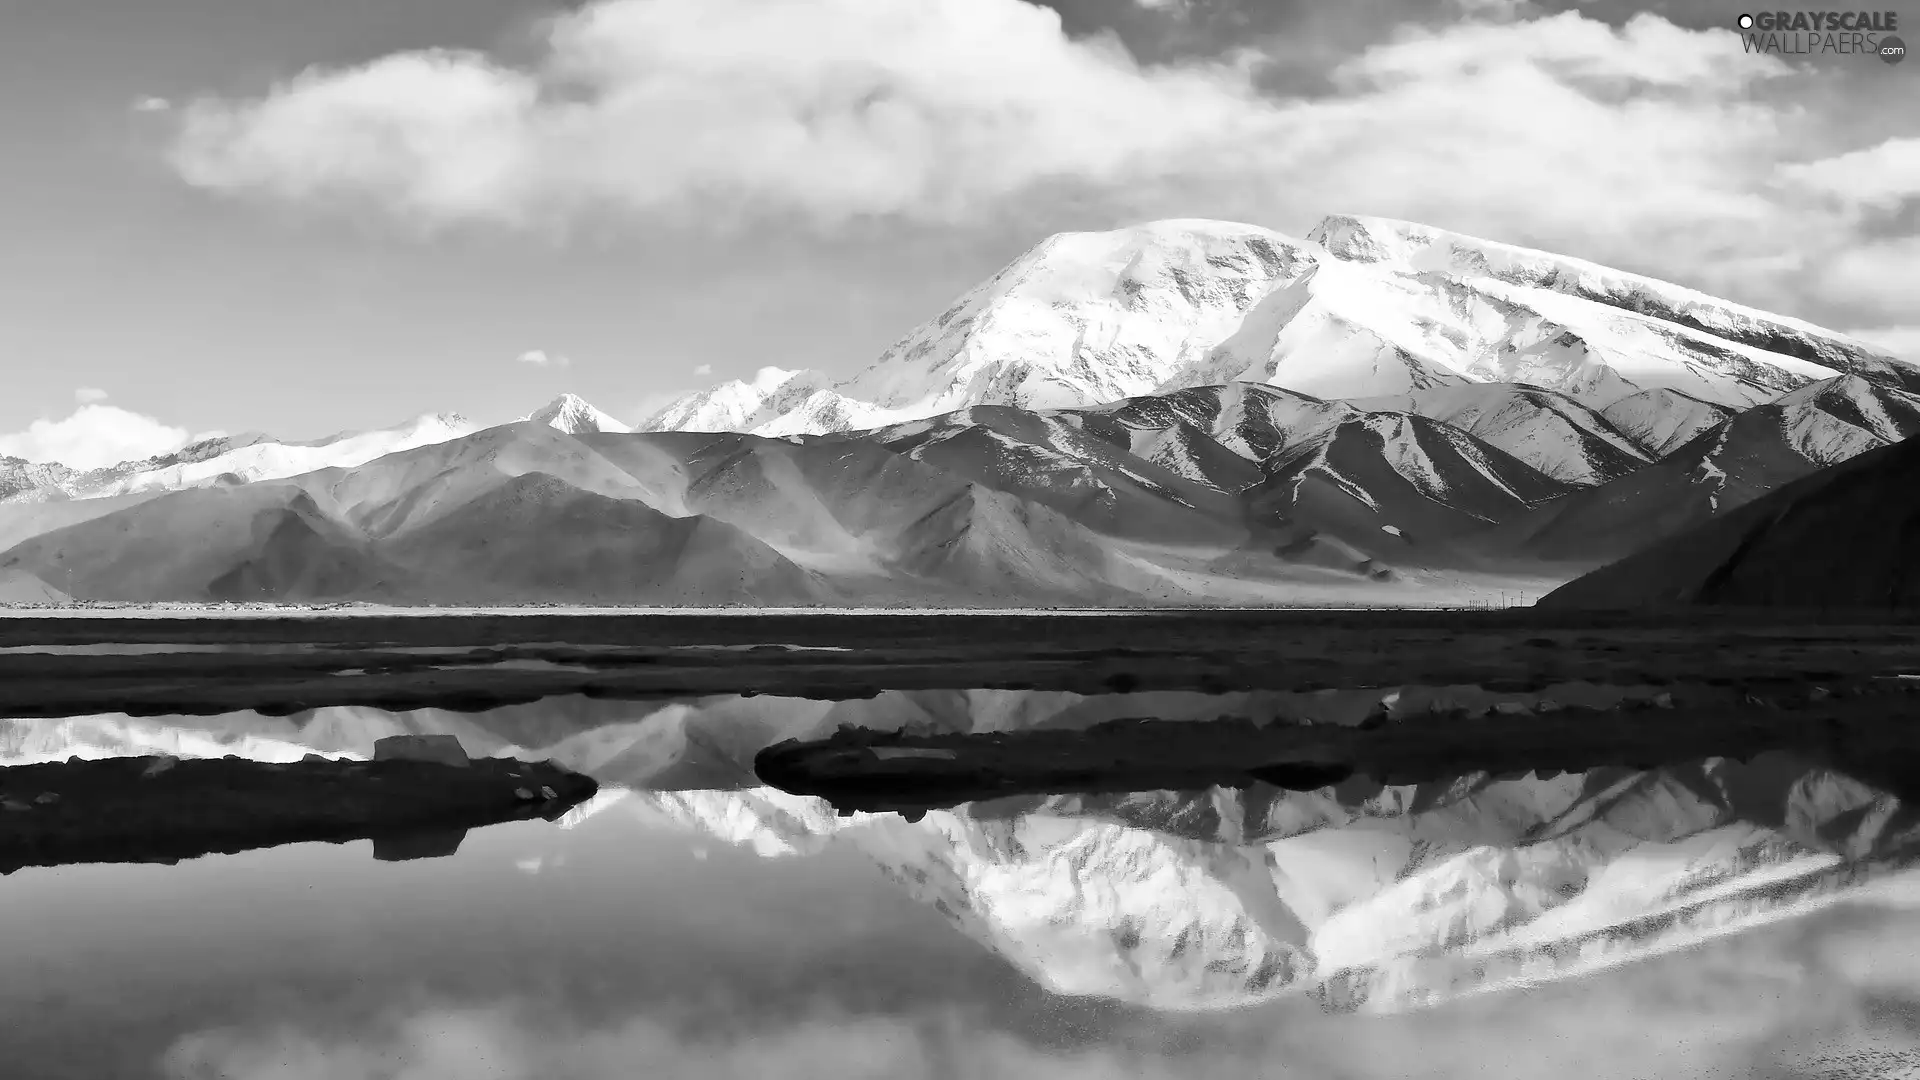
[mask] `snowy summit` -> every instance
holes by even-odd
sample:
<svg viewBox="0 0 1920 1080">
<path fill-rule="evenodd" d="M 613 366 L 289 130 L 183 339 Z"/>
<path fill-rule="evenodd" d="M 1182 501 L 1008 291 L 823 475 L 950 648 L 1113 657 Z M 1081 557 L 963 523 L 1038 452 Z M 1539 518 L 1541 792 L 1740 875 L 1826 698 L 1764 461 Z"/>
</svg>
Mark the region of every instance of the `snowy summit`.
<svg viewBox="0 0 1920 1080">
<path fill-rule="evenodd" d="M 566 393 L 525 417 L 522 421 L 545 424 L 568 434 L 581 434 L 601 432 L 616 433 L 629 433 L 633 429 L 574 394 Z"/>
</svg>

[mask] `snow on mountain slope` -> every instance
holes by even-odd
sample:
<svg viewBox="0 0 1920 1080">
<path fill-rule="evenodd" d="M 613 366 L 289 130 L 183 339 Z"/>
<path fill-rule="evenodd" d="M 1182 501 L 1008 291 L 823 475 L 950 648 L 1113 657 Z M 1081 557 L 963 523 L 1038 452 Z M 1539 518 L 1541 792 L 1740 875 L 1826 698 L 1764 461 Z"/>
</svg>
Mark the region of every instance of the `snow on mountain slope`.
<svg viewBox="0 0 1920 1080">
<path fill-rule="evenodd" d="M 78 471 L 56 462 L 31 462 L 15 457 L 0 455 L 0 505 L 57 501 L 70 497 L 64 486 Z"/>
<path fill-rule="evenodd" d="M 1296 240 L 1255 226 L 1205 220 L 1168 220 L 1109 232 L 1063 233 L 1047 238 L 933 320 L 907 334 L 871 366 L 839 387 L 847 396 L 928 416 L 969 405 L 1005 405 L 1042 408 L 1096 404 L 1152 391 L 1234 331 L 1245 311 L 1274 286 L 1289 281 L 1312 265 L 1311 256 Z"/>
<path fill-rule="evenodd" d="M 1250 519 L 1279 529 L 1286 538 L 1278 553 L 1291 558 L 1308 557 L 1330 540 L 1366 555 L 1365 569 L 1379 577 L 1396 565 L 1445 566 L 1460 560 L 1456 547 L 1489 525 L 1509 521 L 1569 490 L 1569 486 L 1449 425 L 1412 413 L 1354 411 L 1354 415 L 1301 445 L 1286 448 L 1269 463 L 1267 479 L 1244 492 Z"/>
<path fill-rule="evenodd" d="M 1238 504 L 1210 485 L 1142 459 L 1085 431 L 1074 414 L 1039 413 L 993 406 L 984 406 L 872 432 L 870 437 L 897 452 L 985 486 L 1048 506 L 1106 535 L 1172 542 L 1235 544 L 1246 538 Z"/>
<path fill-rule="evenodd" d="M 1809 385 L 1762 406 L 1733 415 L 1651 465 L 1598 486 L 1577 491 L 1502 525 L 1496 549 L 1591 568 L 1690 529 L 1777 488 L 1868 450 L 1920 434 L 1920 396 L 1853 376 L 1842 376 Z"/>
<path fill-rule="evenodd" d="M 1639 392 L 1614 402 L 1599 412 L 1602 418 L 1631 440 L 1650 458 L 1661 458 L 1731 416 L 1734 410 L 1690 397 L 1675 390 L 1653 389 Z"/>
<path fill-rule="evenodd" d="M 1920 390 L 1920 367 L 1895 360 L 1850 337 L 1669 284 L 1572 259 L 1384 219 L 1332 217 L 1300 240 L 1249 225 L 1203 220 L 1155 221 L 1128 229 L 1052 235 L 891 347 L 872 366 L 837 384 L 818 372 L 763 371 L 752 383 L 736 382 L 689 396 L 648 421 L 648 429 L 736 430 L 785 435 L 864 429 L 981 405 L 1079 409 L 1146 394 L 1240 381 L 1268 384 L 1322 398 L 1379 398 L 1480 383 L 1517 383 L 1557 392 L 1598 410 L 1648 391 L 1671 391 L 1720 406 L 1748 408 L 1812 381 L 1852 372 L 1888 386 Z"/>
<path fill-rule="evenodd" d="M 1639 468 L 1653 458 L 1638 443 L 1599 413 L 1557 393 L 1502 383 L 1434 388 L 1401 397 L 1350 401 L 1355 407 L 1414 413 L 1448 423 L 1513 456 L 1554 479 L 1584 485 L 1600 483 Z"/>
<path fill-rule="evenodd" d="M 795 371 L 766 366 L 751 380 L 732 380 L 711 389 L 686 395 L 639 423 L 638 431 L 742 432 L 772 437 L 800 434 L 863 430 L 921 414 L 910 410 L 891 409 L 849 398 L 832 389 L 830 377 L 816 370 Z"/>
<path fill-rule="evenodd" d="M 395 427 L 363 432 L 346 432 L 311 442 L 284 442 L 257 435 L 208 440 L 167 455 L 72 475 L 59 485 L 70 498 L 94 498 L 154 490 L 172 490 L 214 484 L 234 484 L 281 479 L 327 467 L 353 467 L 394 452 L 455 439 L 479 429 L 477 425 L 456 413 L 427 414 Z"/>
<path fill-rule="evenodd" d="M 631 431 L 631 427 L 617 420 L 575 395 L 568 392 L 525 417 L 523 420 L 547 425 L 568 434 L 581 434 L 599 432 L 623 433 Z"/>
<path fill-rule="evenodd" d="M 1338 215 L 1325 218 L 1307 237 L 1341 260 L 1363 264 L 1390 265 L 1488 285 L 1496 282 L 1528 292 L 1505 294 L 1548 303 L 1538 292 L 1554 293 L 1631 313 L 1693 335 L 1685 340 L 1667 338 L 1682 351 L 1702 336 L 1736 345 L 1735 355 L 1717 358 L 1729 364 L 1724 373 L 1738 379 L 1760 379 L 1773 386 L 1775 375 L 1740 370 L 1739 355 L 1798 375 L 1797 383 L 1858 369 L 1869 378 L 1894 379 L 1903 386 L 1920 372 L 1858 339 L 1799 320 L 1732 303 L 1682 286 L 1572 258 L 1391 219 Z M 1541 314 L 1555 318 L 1555 311 L 1541 309 Z"/>
<path fill-rule="evenodd" d="M 1176 545 L 1208 545 L 1218 553 L 1264 548 L 1290 566 L 1314 565 L 1377 577 L 1395 563 L 1418 565 L 1451 540 L 1493 522 L 1508 520 L 1568 490 L 1568 485 L 1457 428 L 1409 413 L 1366 409 L 1254 384 L 1237 383 L 1140 398 L 1088 409 L 1044 413 L 985 405 L 875 431 L 864 436 L 987 487 L 1044 505 L 1104 535 Z M 1611 462 L 1631 452 L 1631 444 L 1597 419 L 1590 419 L 1592 446 L 1558 450 L 1545 440 L 1522 447 L 1548 463 Z M 1543 406 L 1527 405 L 1521 411 L 1557 415 Z M 1586 417 L 1569 401 L 1567 411 Z"/>
</svg>

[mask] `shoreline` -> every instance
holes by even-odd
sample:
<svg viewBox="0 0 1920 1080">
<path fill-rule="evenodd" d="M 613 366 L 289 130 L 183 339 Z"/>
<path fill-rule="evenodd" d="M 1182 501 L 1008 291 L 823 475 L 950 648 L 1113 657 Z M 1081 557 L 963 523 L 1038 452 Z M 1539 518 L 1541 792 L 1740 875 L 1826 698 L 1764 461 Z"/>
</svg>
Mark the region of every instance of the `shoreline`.
<svg viewBox="0 0 1920 1080">
<path fill-rule="evenodd" d="M 1047 730 L 915 736 L 845 727 L 826 739 L 784 741 L 760 750 L 753 762 L 760 781 L 791 794 L 824 798 L 842 813 L 895 811 L 913 820 L 926 811 L 997 799 L 1066 794 L 1113 794 L 1154 790 L 1190 791 L 1263 785 L 1296 792 L 1354 784 L 1370 790 L 1477 774 L 1546 776 L 1616 767 L 1644 771 L 1672 763 L 1718 757 L 1745 760 L 1776 752 L 1804 758 L 1910 798 L 1920 798 L 1920 729 L 1907 716 L 1920 700 L 1920 683 L 1903 679 L 1894 684 L 1849 684 L 1730 706 L 1663 707 L 1646 701 L 1611 709 L 1575 708 L 1471 714 L 1458 710 L 1392 720 L 1378 715 L 1356 726 L 1229 719 L 1202 723 L 1139 718 L 1113 720 L 1078 731 Z"/>
</svg>

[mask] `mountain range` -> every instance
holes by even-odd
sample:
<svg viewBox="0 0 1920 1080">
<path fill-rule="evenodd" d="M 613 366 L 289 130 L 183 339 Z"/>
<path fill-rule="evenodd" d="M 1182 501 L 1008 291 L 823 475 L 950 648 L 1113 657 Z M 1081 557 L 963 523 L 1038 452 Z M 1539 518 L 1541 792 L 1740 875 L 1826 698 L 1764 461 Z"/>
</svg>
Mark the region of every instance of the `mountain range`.
<svg viewBox="0 0 1920 1080">
<path fill-rule="evenodd" d="M 302 444 L 253 435 L 207 440 L 166 456 L 87 471 L 0 458 L 0 600 L 364 600 L 446 603 L 586 602 L 670 604 L 1456 604 L 1533 596 L 1664 539 L 1698 528 L 1781 486 L 1920 431 L 1920 369 L 1837 332 L 1578 260 L 1385 219 L 1333 217 L 1299 240 L 1251 225 L 1185 219 L 1048 238 L 846 379 L 773 369 L 688 396 L 629 426 L 569 394 L 510 424 L 484 429 L 452 413 Z"/>
</svg>

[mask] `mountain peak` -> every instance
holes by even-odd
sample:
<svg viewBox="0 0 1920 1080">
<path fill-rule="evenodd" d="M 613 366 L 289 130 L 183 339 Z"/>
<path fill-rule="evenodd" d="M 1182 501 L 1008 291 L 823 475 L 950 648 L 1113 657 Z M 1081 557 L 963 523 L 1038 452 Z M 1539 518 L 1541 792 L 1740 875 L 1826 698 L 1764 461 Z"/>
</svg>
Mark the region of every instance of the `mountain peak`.
<svg viewBox="0 0 1920 1080">
<path fill-rule="evenodd" d="M 1032 409 L 1076 409 L 1195 387 L 1252 381 L 1326 399 L 1397 396 L 1471 384 L 1526 383 L 1599 411 L 1646 391 L 1670 391 L 1717 409 L 1740 410 L 1842 372 L 1920 392 L 1920 366 L 1900 363 L 1847 336 L 1642 275 L 1574 258 L 1389 218 L 1337 215 L 1322 219 L 1302 240 L 1256 225 L 1205 219 L 1159 219 L 1105 231 L 1060 232 L 1046 237 L 889 347 L 874 363 L 845 379 L 775 368 L 687 396 L 645 421 L 646 430 L 735 431 L 774 435 L 859 431 L 987 404 Z"/>
<path fill-rule="evenodd" d="M 544 406 L 525 417 L 523 421 L 544 424 L 569 434 L 583 434 L 600 432 L 625 433 L 634 430 L 573 393 L 564 393 Z"/>
</svg>

